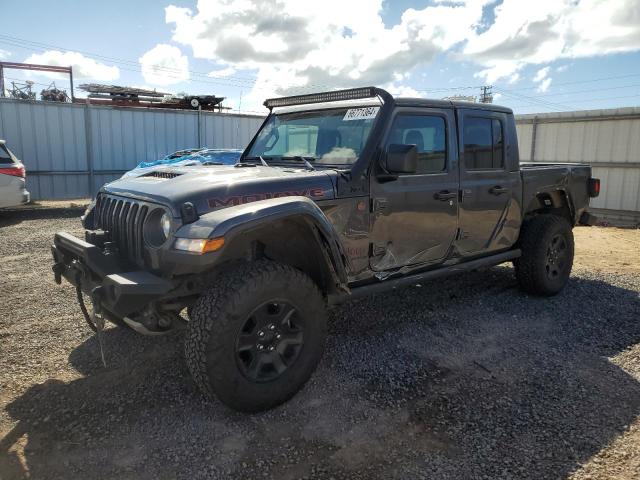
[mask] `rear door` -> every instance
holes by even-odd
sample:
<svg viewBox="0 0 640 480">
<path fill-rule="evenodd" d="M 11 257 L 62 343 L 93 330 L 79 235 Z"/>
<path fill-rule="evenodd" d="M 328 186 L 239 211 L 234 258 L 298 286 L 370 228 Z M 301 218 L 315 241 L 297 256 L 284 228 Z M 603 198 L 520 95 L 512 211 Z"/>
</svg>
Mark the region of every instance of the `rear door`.
<svg viewBox="0 0 640 480">
<path fill-rule="evenodd" d="M 439 263 L 447 256 L 457 230 L 458 188 L 458 173 L 454 110 L 444 108 L 397 108 L 382 146 L 385 151 L 390 144 L 415 144 L 418 152 L 418 168 L 415 173 L 399 175 L 395 180 L 385 181 L 371 174 L 372 225 L 370 265 L 373 270 L 380 271 L 415 265 Z"/>
<path fill-rule="evenodd" d="M 513 228 L 508 222 L 512 219 L 519 220 L 520 205 L 518 201 L 521 184 L 519 170 L 506 160 L 514 156 L 507 153 L 510 144 L 506 139 L 510 138 L 508 117 L 506 113 L 476 109 L 460 109 L 458 113 L 459 122 L 460 174 L 461 202 L 459 212 L 459 232 L 456 244 L 460 253 L 465 257 L 508 248 L 513 242 Z"/>
</svg>

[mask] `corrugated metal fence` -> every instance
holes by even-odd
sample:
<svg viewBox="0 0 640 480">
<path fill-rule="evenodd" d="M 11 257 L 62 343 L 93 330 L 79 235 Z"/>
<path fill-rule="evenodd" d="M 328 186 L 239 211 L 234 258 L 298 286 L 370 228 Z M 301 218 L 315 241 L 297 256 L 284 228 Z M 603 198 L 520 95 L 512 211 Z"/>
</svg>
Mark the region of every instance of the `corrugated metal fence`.
<svg viewBox="0 0 640 480">
<path fill-rule="evenodd" d="M 59 199 L 87 197 L 93 195 L 100 186 L 117 178 L 140 162 L 157 160 L 176 150 L 200 146 L 212 148 L 244 148 L 263 121 L 262 117 L 191 111 L 79 105 L 0 99 L 0 137 L 6 140 L 9 147 L 26 164 L 28 188 L 34 199 Z"/>
<path fill-rule="evenodd" d="M 621 220 L 640 221 L 640 107 L 614 109 L 525 115 L 516 116 L 520 156 L 522 161 L 547 162 L 569 162 L 590 163 L 593 168 L 593 175 L 602 180 L 602 188 L 600 196 L 591 202 L 592 210 L 606 218 Z"/>
<path fill-rule="evenodd" d="M 9 146 L 27 165 L 28 185 L 34 199 L 54 199 L 89 197 L 103 184 L 116 178 L 142 161 L 156 160 L 175 150 L 197 146 L 216 148 L 244 148 L 263 120 L 259 117 L 191 111 L 93 106 L 21 101 L 0 98 L 0 138 L 6 139 Z M 594 176 L 602 178 L 602 193 L 591 203 L 595 210 L 613 218 L 640 220 L 640 108 L 523 115 L 516 117 L 520 154 L 522 161 L 555 162 L 589 162 L 594 168 Z"/>
</svg>

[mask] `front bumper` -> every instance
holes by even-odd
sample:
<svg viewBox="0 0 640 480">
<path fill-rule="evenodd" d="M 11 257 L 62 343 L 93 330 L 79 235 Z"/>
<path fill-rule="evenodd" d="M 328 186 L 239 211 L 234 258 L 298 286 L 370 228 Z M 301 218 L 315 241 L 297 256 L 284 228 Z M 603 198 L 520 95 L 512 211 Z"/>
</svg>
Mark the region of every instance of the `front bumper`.
<svg viewBox="0 0 640 480">
<path fill-rule="evenodd" d="M 132 270 L 114 253 L 103 251 L 98 247 L 65 232 L 60 232 L 55 235 L 52 250 L 54 261 L 53 270 L 57 284 L 64 278 L 90 296 L 94 305 L 119 317 L 123 318 L 142 309 L 151 302 L 162 297 L 175 288 L 173 282 L 143 270 Z"/>
<path fill-rule="evenodd" d="M 29 203 L 31 199 L 30 194 L 26 189 L 22 188 L 10 189 L 12 188 L 3 188 L 3 191 L 0 195 L 0 208 L 6 208 L 15 207 Z"/>
</svg>

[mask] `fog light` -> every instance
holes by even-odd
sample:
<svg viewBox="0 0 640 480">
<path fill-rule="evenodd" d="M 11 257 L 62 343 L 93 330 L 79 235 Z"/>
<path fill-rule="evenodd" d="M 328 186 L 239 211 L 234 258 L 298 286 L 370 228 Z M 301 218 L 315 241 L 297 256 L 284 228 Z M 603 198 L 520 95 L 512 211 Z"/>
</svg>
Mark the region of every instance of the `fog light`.
<svg viewBox="0 0 640 480">
<path fill-rule="evenodd" d="M 175 250 L 185 251 L 195 253 L 205 253 L 219 250 L 224 244 L 224 237 L 218 237 L 220 238 L 203 239 L 176 238 L 174 245 Z"/>
</svg>

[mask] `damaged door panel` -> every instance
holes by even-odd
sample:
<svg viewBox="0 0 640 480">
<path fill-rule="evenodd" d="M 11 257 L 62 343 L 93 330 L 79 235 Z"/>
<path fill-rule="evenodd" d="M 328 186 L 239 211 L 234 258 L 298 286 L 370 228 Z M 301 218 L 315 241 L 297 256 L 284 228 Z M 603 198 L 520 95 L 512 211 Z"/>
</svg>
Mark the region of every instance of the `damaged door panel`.
<svg viewBox="0 0 640 480">
<path fill-rule="evenodd" d="M 455 237 L 457 228 L 458 192 L 458 177 L 455 123 L 451 109 L 399 109 L 396 114 L 385 137 L 383 151 L 387 152 L 391 145 L 415 145 L 418 157 L 415 172 L 402 174 L 391 180 L 383 176 L 371 177 L 371 266 L 377 272 L 395 269 L 411 265 L 427 264 L 440 261 L 446 256 Z"/>
</svg>

